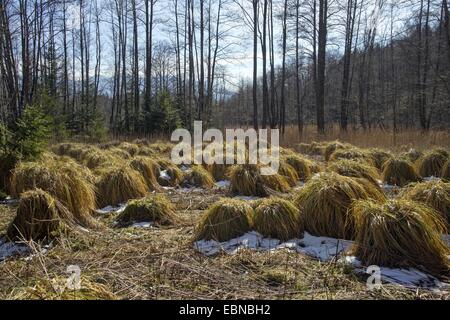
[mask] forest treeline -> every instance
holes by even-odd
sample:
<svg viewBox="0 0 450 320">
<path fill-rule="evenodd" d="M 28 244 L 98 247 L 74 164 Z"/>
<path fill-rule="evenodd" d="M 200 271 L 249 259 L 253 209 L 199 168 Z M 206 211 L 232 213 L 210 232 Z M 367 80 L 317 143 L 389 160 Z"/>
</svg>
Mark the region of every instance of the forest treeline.
<svg viewBox="0 0 450 320">
<path fill-rule="evenodd" d="M 450 38 L 448 0 L 394 1 L 390 0 L 161 0 L 0 0 L 0 119 L 4 132 L 15 132 L 29 107 L 37 119 L 44 119 L 55 137 L 80 136 L 100 137 L 108 132 L 125 135 L 167 133 L 180 126 L 190 127 L 194 120 L 202 120 L 212 126 L 248 125 L 257 128 L 276 127 L 283 130 L 289 125 L 296 125 L 301 133 L 306 125 L 315 124 L 319 133 L 325 133 L 328 126 L 339 124 L 341 130 L 381 128 L 397 130 L 407 127 L 427 131 L 433 128 L 447 129 L 450 118 Z M 251 71 L 246 77 L 236 78 L 236 69 L 251 61 Z"/>
</svg>

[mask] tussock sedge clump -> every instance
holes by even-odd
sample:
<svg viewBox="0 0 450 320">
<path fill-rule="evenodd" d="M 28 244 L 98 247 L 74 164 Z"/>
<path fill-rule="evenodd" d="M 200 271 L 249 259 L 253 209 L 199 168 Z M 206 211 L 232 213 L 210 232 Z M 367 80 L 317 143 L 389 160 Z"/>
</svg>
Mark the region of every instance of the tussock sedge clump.
<svg viewBox="0 0 450 320">
<path fill-rule="evenodd" d="M 288 192 L 291 188 L 289 184 L 284 177 L 278 174 L 272 175 L 271 176 L 261 175 L 259 165 L 248 165 L 237 165 L 230 168 L 231 193 L 236 195 L 247 196 L 255 196 L 266 197 L 277 192 Z"/>
<path fill-rule="evenodd" d="M 67 231 L 75 225 L 75 221 L 71 212 L 57 200 L 48 193 L 40 189 L 35 189 L 23 193 L 21 197 L 17 211 L 16 217 L 7 229 L 7 237 L 13 241 L 29 240 L 37 241 L 50 240 Z"/>
<path fill-rule="evenodd" d="M 301 143 L 297 146 L 300 152 L 308 155 L 312 155 L 319 156 L 323 155 L 327 146 L 327 142 L 314 142 L 310 144 L 305 143 Z"/>
<path fill-rule="evenodd" d="M 383 167 L 386 162 L 391 159 L 395 157 L 394 156 L 391 152 L 384 150 L 376 148 L 372 148 L 367 151 L 367 152 L 371 157 L 373 160 L 374 164 L 377 169 L 382 170 Z"/>
<path fill-rule="evenodd" d="M 142 175 L 137 171 L 127 165 L 116 166 L 109 168 L 102 171 L 96 185 L 99 198 L 98 201 L 100 207 L 105 207 L 109 205 L 116 206 L 129 200 L 144 197 L 149 191 Z"/>
<path fill-rule="evenodd" d="M 339 160 L 353 160 L 355 161 L 366 162 L 367 164 L 374 165 L 374 162 L 370 154 L 363 150 L 355 148 L 351 148 L 353 149 L 339 149 L 334 152 L 331 156 L 330 158 L 330 162 L 338 161 Z"/>
<path fill-rule="evenodd" d="M 436 275 L 448 275 L 449 269 L 449 264 L 447 256 L 449 252 L 447 245 L 443 241 L 441 236 L 445 229 L 444 225 L 439 215 L 430 207 L 413 201 L 405 200 L 390 200 L 384 203 L 369 201 L 359 201 L 354 204 L 352 210 L 354 212 L 356 229 L 356 238 L 353 253 L 361 260 L 364 265 L 376 265 L 390 267 L 408 268 L 412 267 L 422 269 Z"/>
<path fill-rule="evenodd" d="M 340 150 L 351 149 L 352 147 L 351 145 L 345 144 L 338 141 L 334 141 L 336 142 L 329 142 L 324 151 L 324 153 L 325 161 L 329 161 L 332 155 L 336 150 Z"/>
<path fill-rule="evenodd" d="M 123 150 L 124 150 L 132 157 L 134 157 L 139 151 L 139 146 L 135 144 L 126 142 L 122 142 L 121 144 L 116 147 Z"/>
<path fill-rule="evenodd" d="M 214 163 L 210 165 L 207 165 L 207 169 L 211 174 L 216 181 L 220 181 L 227 180 L 228 178 L 228 171 L 230 167 L 229 165 L 223 164 L 218 164 Z"/>
<path fill-rule="evenodd" d="M 178 220 L 175 213 L 173 205 L 170 202 L 164 195 L 155 195 L 147 198 L 136 200 L 132 200 L 128 203 L 126 208 L 117 218 L 118 225 L 123 227 L 138 222 L 151 222 L 158 226 L 166 226 L 175 224 Z"/>
<path fill-rule="evenodd" d="M 300 213 L 299 209 L 292 203 L 286 200 L 278 198 L 270 198 L 262 200 L 257 206 L 253 218 L 253 224 L 254 230 L 264 236 L 285 241 L 302 237 L 304 232 L 303 227 L 301 224 Z"/>
<path fill-rule="evenodd" d="M 388 184 L 403 187 L 411 183 L 415 182 L 419 182 L 421 179 L 416 170 L 413 164 L 407 160 L 403 158 L 393 158 L 388 160 L 383 167 L 383 171 L 382 175 L 383 177 L 383 181 Z"/>
<path fill-rule="evenodd" d="M 95 169 L 109 164 L 113 162 L 115 158 L 111 154 L 100 149 L 93 149 L 83 155 L 83 164 L 89 168 L 90 169 Z"/>
<path fill-rule="evenodd" d="M 285 162 L 291 166 L 295 169 L 299 178 L 299 180 L 304 181 L 308 180 L 311 177 L 312 173 L 311 171 L 312 161 L 309 160 L 304 158 L 299 155 L 293 154 L 285 156 L 280 159 Z"/>
<path fill-rule="evenodd" d="M 87 168 L 81 166 L 67 158 L 63 158 L 55 161 L 35 162 L 23 162 L 18 165 L 14 171 L 11 183 L 11 195 L 17 198 L 24 192 L 32 189 L 39 188 L 47 192 L 62 203 L 74 216 L 75 220 L 81 225 L 88 228 L 96 228 L 100 224 L 91 216 L 96 207 L 95 187 L 93 183 L 94 177 Z"/>
<path fill-rule="evenodd" d="M 338 160 L 340 161 L 333 162 L 328 166 L 328 170 L 339 174 L 343 176 L 357 178 L 361 178 L 365 179 L 369 181 L 378 187 L 379 185 L 380 176 L 378 170 L 374 167 L 363 162 L 359 162 L 351 160 Z"/>
<path fill-rule="evenodd" d="M 417 162 L 418 173 L 423 177 L 440 177 L 442 173 L 443 168 L 445 164 L 448 160 L 448 154 L 446 151 L 437 149 L 427 153 L 421 158 Z"/>
<path fill-rule="evenodd" d="M 444 181 L 449 182 L 450 182 L 450 160 L 448 161 L 447 161 L 443 167 L 441 177 Z"/>
<path fill-rule="evenodd" d="M 157 173 L 159 177 L 159 165 L 154 161 L 151 158 L 138 156 L 129 162 L 130 167 L 139 172 L 143 177 L 149 190 L 154 191 L 160 189 L 157 179 L 157 175 L 154 174 Z"/>
<path fill-rule="evenodd" d="M 158 153 L 163 154 L 167 154 L 171 152 L 173 145 L 173 144 L 165 142 L 157 142 L 149 145 L 150 148 L 154 150 Z"/>
<path fill-rule="evenodd" d="M 115 158 L 123 160 L 127 160 L 131 159 L 131 156 L 129 152 L 123 149 L 115 147 L 108 149 L 108 153 L 115 157 Z"/>
<path fill-rule="evenodd" d="M 418 202 L 424 203 L 437 211 L 447 223 L 447 226 L 450 226 L 450 183 L 445 183 L 441 181 L 430 181 L 428 182 L 420 183 L 412 185 L 403 191 L 402 196 L 403 198 Z"/>
<path fill-rule="evenodd" d="M 194 241 L 203 240 L 215 240 L 221 242 L 230 240 L 240 236 L 251 230 L 252 220 L 254 211 L 246 202 L 232 199 L 222 199 L 211 206 L 202 216 L 195 230 Z"/>
<path fill-rule="evenodd" d="M 317 236 L 323 236 L 342 239 L 353 240 L 355 236 L 354 217 L 349 209 L 355 200 L 361 200 L 373 199 L 377 201 L 384 201 L 386 197 L 369 182 L 365 180 L 357 180 L 331 172 L 327 173 L 322 173 L 312 178 L 299 192 L 294 201 L 301 213 L 302 222 L 306 231 Z"/>
<path fill-rule="evenodd" d="M 215 183 L 214 179 L 210 173 L 205 169 L 201 166 L 193 166 L 188 174 L 185 179 L 185 183 L 191 186 L 209 189 L 214 187 Z"/>
<path fill-rule="evenodd" d="M 284 161 L 280 161 L 280 164 L 278 173 L 286 179 L 286 180 L 290 185 L 292 187 L 296 186 L 297 184 L 300 179 L 298 174 L 294 167 Z"/>
<path fill-rule="evenodd" d="M 160 159 L 156 161 L 160 167 L 160 172 L 158 178 L 158 182 L 161 186 L 168 187 L 175 187 L 179 185 L 184 179 L 184 172 L 180 169 L 168 159 Z"/>
<path fill-rule="evenodd" d="M 137 154 L 137 156 L 150 156 L 155 157 L 157 154 L 157 152 L 151 148 L 147 146 L 140 146 L 139 150 Z"/>
<path fill-rule="evenodd" d="M 414 163 L 424 155 L 423 152 L 420 151 L 416 149 L 411 148 L 406 152 L 402 153 L 401 156 L 402 157 L 408 160 L 412 163 Z"/>
</svg>

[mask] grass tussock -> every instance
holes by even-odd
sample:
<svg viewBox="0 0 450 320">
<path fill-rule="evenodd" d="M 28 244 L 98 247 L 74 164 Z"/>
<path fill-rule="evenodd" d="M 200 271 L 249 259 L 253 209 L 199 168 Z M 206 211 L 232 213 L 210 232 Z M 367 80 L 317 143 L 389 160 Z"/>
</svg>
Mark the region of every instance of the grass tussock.
<svg viewBox="0 0 450 320">
<path fill-rule="evenodd" d="M 132 157 L 134 157 L 138 153 L 140 149 L 139 146 L 133 143 L 126 142 L 122 142 L 121 144 L 116 147 L 123 150 L 124 150 Z"/>
<path fill-rule="evenodd" d="M 207 165 L 207 169 L 211 174 L 216 181 L 220 181 L 227 180 L 228 178 L 228 170 L 231 167 L 225 164 L 219 164 L 213 163 L 215 164 Z"/>
<path fill-rule="evenodd" d="M 340 160 L 351 160 L 363 162 L 366 162 L 367 164 L 374 165 L 374 162 L 370 154 L 369 155 L 366 151 L 356 148 L 352 148 L 350 149 L 339 149 L 337 150 L 331 155 L 330 160 L 332 162 Z"/>
<path fill-rule="evenodd" d="M 447 245 L 441 240 L 441 235 L 445 229 L 441 219 L 437 213 L 429 207 L 413 201 L 405 200 L 390 200 L 384 203 L 379 203 L 372 201 L 359 201 L 354 204 L 353 209 L 357 231 L 354 249 L 354 254 L 366 265 L 377 265 L 381 266 L 407 268 L 411 267 L 423 269 L 437 275 L 448 275 L 449 267 L 447 255 L 449 253 Z"/>
<path fill-rule="evenodd" d="M 185 175 L 181 169 L 179 168 L 168 159 L 159 159 L 157 162 L 160 167 L 160 173 L 158 177 L 158 182 L 161 186 L 170 187 L 175 187 L 180 185 L 184 179 Z"/>
<path fill-rule="evenodd" d="M 325 161 L 329 161 L 333 153 L 337 150 L 343 150 L 352 148 L 352 146 L 347 144 L 342 143 L 338 141 L 333 141 L 335 142 L 330 142 L 326 147 L 324 151 L 324 153 Z"/>
<path fill-rule="evenodd" d="M 23 193 L 18 206 L 16 217 L 7 229 L 7 236 L 10 240 L 15 241 L 26 240 L 41 241 L 46 240 L 48 241 L 56 237 L 62 232 L 66 231 L 75 224 L 72 213 L 58 201 L 48 193 L 40 189 L 34 189 Z"/>
<path fill-rule="evenodd" d="M 367 181 L 365 186 L 362 182 L 330 172 L 320 174 L 312 178 L 297 195 L 295 199 L 295 203 L 300 210 L 305 230 L 314 235 L 319 236 L 324 236 L 342 239 L 353 240 L 355 236 L 354 218 L 350 210 L 353 201 L 363 199 L 361 200 L 373 199 L 379 201 L 385 200 L 384 195 L 376 189 Z"/>
<path fill-rule="evenodd" d="M 400 157 L 401 158 L 393 158 L 387 161 L 383 167 L 383 171 L 382 175 L 383 177 L 383 181 L 388 184 L 403 187 L 411 183 L 420 181 L 421 179 L 414 166 L 411 162 L 405 159 Z"/>
<path fill-rule="evenodd" d="M 266 197 L 277 192 L 287 192 L 291 189 L 289 184 L 283 176 L 277 174 L 269 176 L 261 175 L 259 166 L 255 165 L 237 165 L 230 168 L 231 193 L 236 195 L 247 196 L 255 196 Z"/>
<path fill-rule="evenodd" d="M 401 154 L 401 157 L 405 158 L 411 162 L 412 163 L 414 163 L 424 155 L 423 152 L 413 148 L 410 148 L 409 150 Z"/>
<path fill-rule="evenodd" d="M 194 238 L 195 241 L 202 240 L 215 240 L 221 242 L 227 241 L 240 236 L 251 230 L 252 218 L 254 213 L 252 207 L 247 204 L 246 202 L 232 199 L 222 199 L 211 206 L 202 216 L 196 228 Z"/>
<path fill-rule="evenodd" d="M 312 161 L 301 156 L 296 154 L 292 154 L 284 157 L 280 160 L 284 161 L 295 169 L 299 178 L 299 180 L 304 181 L 308 180 L 311 177 L 312 173 L 311 166 L 312 168 Z"/>
<path fill-rule="evenodd" d="M 120 226 L 128 226 L 136 222 L 152 222 L 158 226 L 166 226 L 175 224 L 177 220 L 173 205 L 171 203 L 164 195 L 156 195 L 142 199 L 129 201 L 126 208 L 117 218 L 117 221 Z"/>
<path fill-rule="evenodd" d="M 403 198 L 418 202 L 424 203 L 437 211 L 447 223 L 447 226 L 450 226 L 450 183 L 445 183 L 441 181 L 435 181 L 431 181 L 412 185 L 405 190 L 402 194 Z"/>
<path fill-rule="evenodd" d="M 101 208 L 109 205 L 116 206 L 122 203 L 124 203 L 131 199 L 142 198 L 149 192 L 144 178 L 139 172 L 127 165 L 120 166 L 106 169 L 100 173 L 100 176 L 97 182 L 98 198 L 99 196 L 98 202 Z"/>
<path fill-rule="evenodd" d="M 327 146 L 327 142 L 313 142 L 309 144 L 307 143 L 301 143 L 298 145 L 298 149 L 301 153 L 314 156 L 319 156 L 323 155 Z"/>
<path fill-rule="evenodd" d="M 39 188 L 47 192 L 60 202 L 73 214 L 76 221 L 81 225 L 88 228 L 93 228 L 98 227 L 98 222 L 91 216 L 96 207 L 96 202 L 95 187 L 93 183 L 95 178 L 88 169 L 76 163 L 68 158 L 63 158 L 54 161 L 36 162 L 23 162 L 18 165 L 14 171 L 11 183 L 11 196 L 18 198 L 23 192 Z"/>
<path fill-rule="evenodd" d="M 118 159 L 124 160 L 128 160 L 132 158 L 132 157 L 129 152 L 124 149 L 123 149 L 115 147 L 108 149 L 108 151 L 112 156 L 113 156 Z"/>
<path fill-rule="evenodd" d="M 185 183 L 191 186 L 197 187 L 200 188 L 210 189 L 214 187 L 215 183 L 214 179 L 210 173 L 205 169 L 201 166 L 193 166 L 188 174 L 185 179 Z"/>
<path fill-rule="evenodd" d="M 298 174 L 294 167 L 284 161 L 280 161 L 280 165 L 278 173 L 286 179 L 286 180 L 290 185 L 292 187 L 296 186 L 298 182 L 300 179 Z"/>
<path fill-rule="evenodd" d="M 418 160 L 417 164 L 418 172 L 422 177 L 440 177 L 442 173 L 444 166 L 448 160 L 448 153 L 444 150 L 437 149 L 427 153 L 422 157 Z"/>
<path fill-rule="evenodd" d="M 450 182 L 450 160 L 448 161 L 447 161 L 443 167 L 441 177 L 444 181 L 449 182 Z"/>
<path fill-rule="evenodd" d="M 130 167 L 139 172 L 143 177 L 149 190 L 153 191 L 161 189 L 157 180 L 157 176 L 159 176 L 159 165 L 154 161 L 151 158 L 139 156 L 132 159 L 129 163 Z"/>
<path fill-rule="evenodd" d="M 299 209 L 292 203 L 286 200 L 278 198 L 271 198 L 262 200 L 256 208 L 253 219 L 253 228 L 263 236 L 286 241 L 302 237 L 304 231 L 301 222 Z"/>
<path fill-rule="evenodd" d="M 370 156 L 372 157 L 374 164 L 377 169 L 382 170 L 383 167 L 386 162 L 394 157 L 394 155 L 390 152 L 389 151 L 377 148 L 372 148 L 367 151 Z"/>
<path fill-rule="evenodd" d="M 339 174 L 343 176 L 357 178 L 361 178 L 365 179 L 369 181 L 376 186 L 379 186 L 380 174 L 376 168 L 363 162 L 359 162 L 351 160 L 338 160 L 340 161 L 333 162 L 328 166 L 328 170 Z"/>
</svg>

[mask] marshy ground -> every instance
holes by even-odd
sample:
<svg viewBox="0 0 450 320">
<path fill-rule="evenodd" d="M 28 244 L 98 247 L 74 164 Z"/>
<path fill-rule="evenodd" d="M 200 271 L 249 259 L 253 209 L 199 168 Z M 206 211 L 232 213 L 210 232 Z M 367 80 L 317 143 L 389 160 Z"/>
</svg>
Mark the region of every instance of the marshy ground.
<svg viewBox="0 0 450 320">
<path fill-rule="evenodd" d="M 219 166 L 211 167 L 186 173 L 168 161 L 169 144 L 150 145 L 144 141 L 134 144 L 117 142 L 96 146 L 76 144 L 62 144 L 53 147 L 53 153 L 46 153 L 41 161 L 18 165 L 12 179 L 12 188 L 23 200 L 22 191 L 41 187 L 73 212 L 79 212 L 70 225 L 70 232 L 61 232 L 60 228 L 54 228 L 46 236 L 51 242 L 26 242 L 32 253 L 19 256 L 11 256 L 0 262 L 0 299 L 450 299 L 449 287 L 438 290 L 410 288 L 385 283 L 380 290 L 370 291 L 366 286 L 368 275 L 356 272 L 353 266 L 334 260 L 324 262 L 288 249 L 272 251 L 240 250 L 235 254 L 222 253 L 215 256 L 206 256 L 194 248 L 193 240 L 202 217 L 209 208 L 223 198 L 231 197 L 230 190 L 242 191 L 246 195 L 267 196 L 265 188 L 259 189 L 260 183 L 277 187 L 277 195 L 292 201 L 303 190 L 314 189 L 318 180 L 308 183 L 318 172 L 331 171 L 340 173 L 327 173 L 320 178 L 319 184 L 333 182 L 337 185 L 333 192 L 348 184 L 351 192 L 356 188 L 362 193 L 382 195 L 380 201 L 397 196 L 399 188 L 380 188 L 378 180 L 415 181 L 417 170 L 412 164 L 417 160 L 417 168 L 450 168 L 449 164 L 440 163 L 442 150 L 435 151 L 430 165 L 422 165 L 429 155 L 406 153 L 397 157 L 389 152 L 362 149 L 338 143 L 299 145 L 296 150 L 283 150 L 283 176 L 269 182 L 258 176 L 255 182 L 247 181 L 241 185 L 241 175 L 252 177 L 253 168 L 235 168 L 230 176 L 231 188 L 225 186 L 210 188 L 211 182 L 223 180 L 226 168 Z M 119 212 L 95 213 L 93 221 L 87 220 L 84 214 L 103 201 L 113 205 L 144 196 L 150 190 L 164 196 L 172 206 L 177 221 L 167 226 L 146 226 L 117 227 Z M 0 205 L 0 238 L 9 231 L 17 212 L 18 202 Z M 80 267 L 81 290 L 67 289 L 70 265 Z M 440 184 L 444 191 L 435 193 L 446 197 L 436 197 L 432 204 L 444 206 L 449 204 L 448 185 Z M 339 206 L 346 206 L 346 194 L 340 200 L 330 199 L 333 212 Z M 90 195 L 91 203 L 83 203 L 84 211 L 77 204 L 84 194 Z M 299 179 L 307 181 L 308 188 L 291 186 Z M 317 221 L 314 214 L 309 222 L 323 228 L 324 221 Z M 195 188 L 186 188 L 185 181 L 200 185 Z M 67 194 L 66 183 L 71 183 L 74 187 Z M 399 162 L 406 165 L 406 170 L 397 169 Z M 342 231 L 332 227 L 324 233 Z M 445 213 L 448 207 L 438 207 L 438 211 Z M 134 176 L 142 174 L 137 185 Z M 421 190 L 427 184 L 418 184 L 416 188 Z M 318 193 L 304 194 L 309 199 Z M 382 170 L 386 162 L 391 170 Z M 87 221 L 91 227 L 80 227 Z M 310 204 L 313 209 L 321 202 Z M 130 168 L 135 163 L 137 172 Z M 26 228 L 26 219 L 20 223 Z M 350 164 L 346 159 L 358 161 Z M 419 197 L 417 201 L 427 202 Z"/>
<path fill-rule="evenodd" d="M 182 220 L 177 226 L 166 228 L 111 228 L 116 213 L 98 217 L 107 227 L 99 231 L 80 232 L 75 236 L 60 237 L 43 253 L 36 253 L 30 257 L 11 258 L 0 263 L 0 299 L 108 299 L 112 298 L 125 299 L 450 299 L 450 293 L 445 291 L 413 290 L 394 285 L 384 285 L 379 291 L 367 291 L 365 275 L 359 276 L 354 273 L 351 267 L 333 262 L 321 262 L 309 257 L 285 250 L 268 253 L 244 250 L 235 255 L 222 254 L 215 257 L 206 257 L 194 249 L 191 242 L 194 228 L 204 209 L 226 194 L 225 190 L 196 191 L 166 190 L 165 195 L 176 205 L 176 211 Z M 78 265 L 81 270 L 82 291 L 62 290 L 69 275 L 66 268 L 71 265 Z M 15 215 L 15 206 L 0 205 L 0 234 L 3 234 Z"/>
</svg>

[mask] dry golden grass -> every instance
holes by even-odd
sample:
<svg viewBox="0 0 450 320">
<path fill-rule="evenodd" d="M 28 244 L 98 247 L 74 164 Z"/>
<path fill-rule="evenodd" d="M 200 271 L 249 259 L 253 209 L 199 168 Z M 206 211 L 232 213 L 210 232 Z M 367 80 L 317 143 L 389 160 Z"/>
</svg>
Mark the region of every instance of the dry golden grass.
<svg viewBox="0 0 450 320">
<path fill-rule="evenodd" d="M 55 237 L 60 233 L 66 231 L 75 224 L 73 214 L 57 200 L 53 198 L 50 194 L 40 189 L 27 191 L 22 194 L 17 211 L 16 217 L 10 225 L 7 231 L 7 237 L 13 241 L 29 240 L 38 241 L 44 240 L 49 241 Z"/>
<path fill-rule="evenodd" d="M 378 187 L 379 186 L 380 174 L 376 168 L 364 162 L 360 162 L 352 160 L 338 160 L 340 161 L 331 162 L 327 169 L 330 171 L 335 172 L 343 176 L 357 178 L 361 178 L 365 179 L 369 181 L 374 185 Z"/>
<path fill-rule="evenodd" d="M 410 183 L 417 182 L 421 180 L 413 164 L 407 160 L 403 158 L 392 158 L 386 162 L 383 168 L 383 181 L 388 184 L 403 187 Z"/>
<path fill-rule="evenodd" d="M 126 208 L 117 218 L 117 221 L 120 226 L 128 226 L 136 222 L 152 222 L 158 226 L 174 225 L 178 220 L 174 210 L 174 207 L 168 199 L 163 195 L 155 195 L 142 199 L 129 201 Z"/>
<path fill-rule="evenodd" d="M 370 201 L 359 201 L 355 203 L 353 209 L 356 227 L 356 238 L 354 250 L 355 255 L 366 265 L 374 265 L 405 268 L 412 267 L 419 268 L 436 275 L 448 276 L 449 264 L 447 256 L 449 252 L 448 248 L 441 238 L 445 228 L 441 219 L 437 213 L 429 207 L 416 202 L 405 200 L 390 200 L 385 203 Z"/>
<path fill-rule="evenodd" d="M 304 228 L 301 222 L 299 209 L 292 203 L 286 200 L 278 198 L 270 198 L 262 200 L 257 206 L 253 218 L 253 228 L 263 236 L 284 241 L 301 238 L 303 236 Z"/>
<path fill-rule="evenodd" d="M 371 148 L 367 150 L 367 153 L 372 157 L 374 164 L 377 169 L 382 170 L 385 163 L 394 157 L 393 153 L 389 151 L 377 148 Z"/>
<path fill-rule="evenodd" d="M 195 230 L 194 240 L 215 240 L 220 242 L 227 241 L 242 235 L 251 229 L 253 210 L 248 204 L 243 201 L 228 199 L 222 199 L 211 206 L 202 216 Z"/>
<path fill-rule="evenodd" d="M 289 184 L 284 177 L 278 174 L 272 175 L 271 176 L 261 175 L 259 166 L 255 165 L 237 165 L 230 168 L 231 193 L 235 195 L 248 196 L 255 196 L 266 197 L 278 192 L 288 192 L 291 188 Z"/>
<path fill-rule="evenodd" d="M 342 239 L 352 240 L 355 236 L 354 218 L 350 210 L 353 201 L 363 199 L 363 200 L 372 199 L 379 201 L 383 201 L 386 197 L 368 181 L 356 180 L 330 172 L 320 174 L 312 178 L 298 193 L 295 199 L 295 204 L 300 208 L 301 216 L 306 231 L 317 236 L 324 236 Z"/>
<path fill-rule="evenodd" d="M 440 177 L 442 173 L 444 166 L 449 159 L 447 152 L 439 149 L 430 151 L 423 156 L 417 161 L 417 169 L 419 174 L 423 177 Z"/>
<path fill-rule="evenodd" d="M 298 183 L 299 180 L 300 182 L 300 178 L 295 168 L 286 162 L 282 160 L 280 163 L 279 169 L 278 173 L 285 178 L 287 182 L 292 186 L 290 187 L 295 187 Z"/>
<path fill-rule="evenodd" d="M 334 152 L 330 157 L 330 158 L 329 162 L 333 162 L 341 160 L 348 160 L 359 161 L 365 163 L 369 165 L 375 166 L 374 160 L 373 159 L 371 155 L 366 152 L 366 150 L 357 148 L 352 148 L 350 149 L 339 149 Z"/>
<path fill-rule="evenodd" d="M 106 169 L 101 173 L 96 185 L 98 194 L 98 203 L 100 207 L 105 207 L 109 205 L 116 206 L 131 199 L 142 198 L 149 192 L 145 180 L 141 174 L 127 165 L 120 166 Z"/>
<path fill-rule="evenodd" d="M 160 167 L 160 172 L 166 172 L 164 176 L 159 175 L 157 179 L 158 179 L 158 183 L 162 186 L 171 187 L 175 187 L 179 185 L 184 179 L 185 176 L 181 169 L 180 169 L 169 160 L 167 159 L 158 159 L 157 162 Z"/>
<path fill-rule="evenodd" d="M 450 160 L 448 161 L 447 161 L 443 167 L 441 177 L 444 181 L 449 182 L 450 182 Z"/>
<path fill-rule="evenodd" d="M 143 177 L 149 190 L 153 191 L 161 189 L 156 178 L 159 176 L 159 165 L 155 161 L 148 157 L 139 156 L 134 158 L 130 162 L 130 167 L 139 172 Z"/>
<path fill-rule="evenodd" d="M 351 145 L 342 143 L 338 141 L 334 141 L 336 142 L 331 142 L 327 145 L 325 150 L 324 153 L 325 161 L 329 161 L 333 153 L 337 150 L 347 149 L 351 149 L 352 147 Z"/>
<path fill-rule="evenodd" d="M 94 178 L 89 169 L 85 168 L 66 158 L 62 158 L 54 161 L 24 162 L 21 163 L 15 168 L 11 182 L 11 195 L 18 198 L 23 192 L 39 188 L 47 192 L 62 203 L 74 216 L 77 222 L 84 227 L 93 228 L 98 227 L 98 223 L 92 218 L 92 214 L 96 207 L 96 202 L 95 187 L 93 184 Z"/>
<path fill-rule="evenodd" d="M 185 178 L 185 183 L 189 184 L 188 185 L 200 188 L 212 188 L 216 185 L 214 179 L 210 173 L 205 169 L 201 166 L 193 166 L 190 171 Z"/>
<path fill-rule="evenodd" d="M 327 141 L 334 141 L 338 140 L 344 143 L 349 143 L 355 146 L 363 148 L 380 148 L 398 151 L 404 146 L 421 150 L 428 150 L 437 146 L 446 147 L 450 146 L 450 132 L 446 131 L 431 131 L 428 133 L 424 133 L 416 129 L 404 129 L 394 134 L 393 130 L 386 130 L 375 128 L 366 131 L 362 130 L 349 130 L 346 134 L 339 131 L 339 126 L 335 125 L 327 128 L 325 135 L 318 134 L 316 126 L 306 126 L 301 138 L 296 126 L 287 127 L 284 136 L 279 136 L 282 146 L 294 147 L 301 143 L 309 143 L 316 141 L 316 146 Z"/>
<path fill-rule="evenodd" d="M 405 189 L 402 193 L 402 197 L 414 201 L 423 203 L 429 206 L 437 211 L 447 223 L 448 226 L 450 226 L 450 183 L 445 183 L 441 181 L 435 181 L 431 181 L 412 185 Z"/>
<path fill-rule="evenodd" d="M 314 166 L 313 161 L 312 161 L 301 156 L 297 154 L 292 154 L 281 157 L 281 161 L 284 161 L 295 169 L 299 178 L 299 180 L 304 181 L 308 180 L 311 177 L 312 173 L 312 167 Z"/>
</svg>

